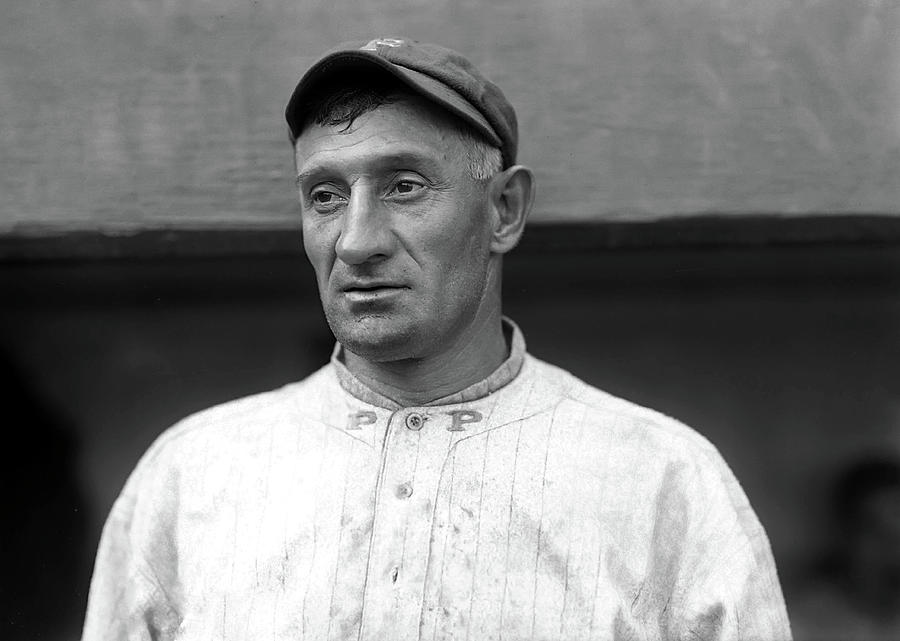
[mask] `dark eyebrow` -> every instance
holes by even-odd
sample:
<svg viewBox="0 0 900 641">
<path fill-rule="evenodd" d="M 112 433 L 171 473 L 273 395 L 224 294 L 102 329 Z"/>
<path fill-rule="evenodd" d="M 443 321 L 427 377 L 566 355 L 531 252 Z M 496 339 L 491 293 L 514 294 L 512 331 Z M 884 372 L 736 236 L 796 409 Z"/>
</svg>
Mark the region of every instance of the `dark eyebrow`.
<svg viewBox="0 0 900 641">
<path fill-rule="evenodd" d="M 402 169 L 417 169 L 425 171 L 436 177 L 441 171 L 441 164 L 436 157 L 418 152 L 408 152 L 404 151 L 377 156 L 379 167 L 385 171 L 394 171 Z M 327 163 L 322 165 L 314 165 L 308 169 L 300 172 L 295 178 L 298 185 L 318 177 L 333 175 L 339 173 L 338 169 Z"/>
</svg>

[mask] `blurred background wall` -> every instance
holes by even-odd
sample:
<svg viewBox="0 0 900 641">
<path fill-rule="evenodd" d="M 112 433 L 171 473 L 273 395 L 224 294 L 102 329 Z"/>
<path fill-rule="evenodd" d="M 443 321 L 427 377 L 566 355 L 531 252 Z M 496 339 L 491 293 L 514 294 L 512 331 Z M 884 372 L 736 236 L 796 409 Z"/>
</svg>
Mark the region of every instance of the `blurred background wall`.
<svg viewBox="0 0 900 641">
<path fill-rule="evenodd" d="M 900 449 L 900 4 L 875 0 L 703 0 L 671 4 L 665 0 L 447 1 L 129 0 L 14 0 L 6 4 L 0 30 L 0 374 L 3 385 L 3 491 L 11 511 L 2 519 L 2 638 L 75 638 L 80 625 L 93 555 L 105 515 L 138 457 L 159 432 L 191 411 L 298 379 L 324 363 L 332 347 L 309 268 L 301 254 L 290 153 L 281 112 L 297 78 L 318 53 L 345 39 L 405 35 L 462 49 L 502 86 L 520 114 L 521 161 L 536 169 L 540 189 L 532 226 L 507 265 L 506 310 L 522 327 L 533 354 L 568 368 L 589 382 L 688 422 L 714 442 L 732 465 L 769 533 L 797 629 L 802 635 L 819 564 L 840 537 L 829 494 L 834 483 L 856 460 Z"/>
</svg>

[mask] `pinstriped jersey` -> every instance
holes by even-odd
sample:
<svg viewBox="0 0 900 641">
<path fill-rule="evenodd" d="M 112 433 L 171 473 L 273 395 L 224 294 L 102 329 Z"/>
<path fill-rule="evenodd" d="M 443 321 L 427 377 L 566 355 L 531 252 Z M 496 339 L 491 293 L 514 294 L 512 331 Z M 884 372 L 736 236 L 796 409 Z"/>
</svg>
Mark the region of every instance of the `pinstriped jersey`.
<svg viewBox="0 0 900 641">
<path fill-rule="evenodd" d="M 525 353 L 524 343 L 516 328 L 509 359 L 490 378 L 462 392 L 424 407 L 402 407 L 366 388 L 337 359 L 302 382 L 204 411 L 165 432 L 144 456 L 114 506 L 104 530 L 91 589 L 83 639 L 358 639 L 362 640 L 763 639 L 790 639 L 784 604 L 767 538 L 734 476 L 713 447 L 697 433 L 671 419 L 609 395 Z"/>
</svg>

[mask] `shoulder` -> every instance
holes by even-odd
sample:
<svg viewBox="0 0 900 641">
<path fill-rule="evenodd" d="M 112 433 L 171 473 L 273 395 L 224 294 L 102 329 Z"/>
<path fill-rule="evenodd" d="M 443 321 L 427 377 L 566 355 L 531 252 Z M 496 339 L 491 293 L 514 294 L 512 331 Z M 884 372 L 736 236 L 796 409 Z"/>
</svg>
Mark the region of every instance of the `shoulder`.
<svg viewBox="0 0 900 641">
<path fill-rule="evenodd" d="M 676 419 L 655 410 L 616 396 L 587 383 L 565 370 L 528 355 L 526 359 L 527 374 L 532 378 L 532 386 L 541 394 L 553 400 L 553 408 L 568 407 L 568 413 L 577 412 L 583 425 L 597 437 L 605 436 L 610 437 L 624 450 L 633 449 L 640 453 L 666 454 L 670 456 L 683 456 L 718 463 L 721 458 L 715 446 L 698 431 Z"/>
<path fill-rule="evenodd" d="M 573 456 L 582 462 L 583 470 L 590 475 L 602 478 L 612 491 L 603 493 L 608 499 L 633 513 L 648 509 L 647 523 L 665 515 L 674 531 L 689 523 L 695 538 L 716 542 L 721 554 L 732 552 L 738 557 L 748 558 L 761 567 L 773 567 L 767 537 L 740 483 L 715 446 L 697 431 L 674 418 L 615 396 L 589 385 L 566 371 L 532 358 L 533 375 L 552 388 L 559 399 L 557 407 L 568 405 L 578 409 L 565 412 L 570 416 L 583 416 L 579 434 L 585 435 L 574 441 Z"/>
<path fill-rule="evenodd" d="M 188 466 L 200 456 L 207 460 L 217 457 L 231 458 L 240 453 L 250 455 L 261 446 L 268 447 L 272 437 L 287 428 L 307 425 L 316 422 L 316 417 L 322 418 L 323 414 L 319 409 L 337 385 L 330 365 L 326 365 L 303 380 L 285 385 L 279 388 L 225 402 L 193 413 L 167 429 L 159 436 L 142 457 L 137 469 L 167 468 Z"/>
<path fill-rule="evenodd" d="M 741 485 L 715 446 L 698 431 L 674 418 L 595 388 L 562 369 L 530 357 L 527 364 L 534 388 L 555 399 L 551 406 L 554 445 L 567 453 L 559 459 L 566 465 L 576 466 L 580 474 L 599 479 L 613 491 L 614 496 L 631 510 L 636 497 L 642 497 L 647 507 L 667 504 L 666 510 L 677 514 L 676 505 L 683 505 L 684 509 L 704 514 L 706 519 L 730 521 L 728 526 L 743 530 L 752 537 L 760 536 L 762 531 Z"/>
<path fill-rule="evenodd" d="M 791 636 L 769 541 L 740 484 L 714 445 L 696 430 L 674 418 L 593 387 L 567 371 L 529 356 L 523 368 L 523 381 L 530 394 L 545 397 L 544 423 L 552 426 L 545 438 L 550 455 L 545 458 L 545 478 L 560 484 L 559 503 L 571 502 L 573 513 L 586 513 L 613 550 L 621 551 L 625 566 L 644 578 L 637 584 L 631 612 L 654 612 L 658 596 L 675 597 L 663 610 L 673 627 L 665 638 L 695 637 L 709 613 L 718 613 L 723 636 L 730 638 L 784 639 Z"/>
<path fill-rule="evenodd" d="M 583 478 L 599 479 L 600 495 L 616 514 L 633 526 L 643 524 L 672 535 L 670 542 L 680 538 L 702 543 L 717 552 L 701 556 L 708 565 L 721 558 L 732 559 L 723 565 L 731 567 L 740 562 L 748 567 L 763 568 L 762 579 L 777 582 L 768 539 L 739 482 L 715 446 L 699 432 L 674 418 L 597 389 L 558 367 L 530 358 L 528 364 L 536 384 L 557 398 L 554 411 L 570 417 L 581 417 L 578 429 L 568 429 L 570 443 L 566 445 L 572 462 L 576 460 Z M 655 536 L 648 530 L 647 537 Z"/>
</svg>

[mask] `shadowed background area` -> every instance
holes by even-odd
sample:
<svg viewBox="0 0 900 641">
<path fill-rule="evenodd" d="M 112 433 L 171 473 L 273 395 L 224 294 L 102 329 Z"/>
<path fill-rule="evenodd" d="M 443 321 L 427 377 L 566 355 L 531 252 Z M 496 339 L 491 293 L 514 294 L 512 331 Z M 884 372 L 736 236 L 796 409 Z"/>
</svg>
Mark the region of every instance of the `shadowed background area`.
<svg viewBox="0 0 900 641">
<path fill-rule="evenodd" d="M 325 362 L 333 346 L 303 254 L 283 108 L 297 78 L 317 54 L 342 40 L 406 35 L 459 48 L 501 85 L 520 115 L 521 161 L 535 168 L 540 190 L 531 228 L 506 265 L 506 311 L 521 325 L 533 354 L 567 368 L 588 382 L 686 421 L 716 443 L 741 481 L 771 538 L 798 638 L 813 638 L 821 587 L 832 580 L 817 569 L 842 544 L 829 492 L 848 467 L 874 453 L 895 456 L 900 444 L 900 4 L 874 0 L 705 0 L 677 3 L 655 0 L 317 2 L 205 0 L 13 0 L 5 5 L 0 35 L 0 377 L 3 383 L 4 491 L 10 511 L 1 524 L 3 639 L 77 637 L 94 550 L 107 512 L 139 455 L 165 427 L 204 406 L 298 380 Z M 859 625 L 851 606 L 843 620 L 859 639 L 877 638 L 881 619 Z"/>
</svg>

